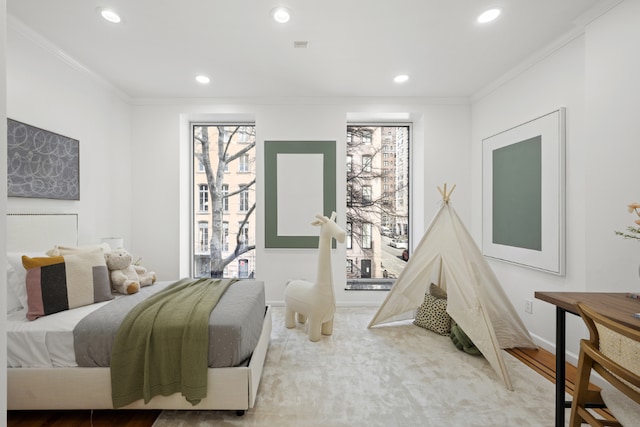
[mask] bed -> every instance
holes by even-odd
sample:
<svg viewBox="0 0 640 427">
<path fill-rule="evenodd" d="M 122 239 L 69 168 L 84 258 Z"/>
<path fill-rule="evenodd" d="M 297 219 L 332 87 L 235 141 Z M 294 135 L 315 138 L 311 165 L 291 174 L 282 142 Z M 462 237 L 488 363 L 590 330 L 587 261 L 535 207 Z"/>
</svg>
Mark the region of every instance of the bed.
<svg viewBox="0 0 640 427">
<path fill-rule="evenodd" d="M 51 314 L 33 321 L 26 320 L 24 311 L 8 300 L 7 329 L 7 408 L 12 410 L 67 409 L 113 409 L 111 390 L 111 373 L 109 367 L 79 367 L 69 352 L 69 346 L 73 347 L 73 330 L 85 317 L 116 301 L 131 296 L 121 296 L 113 299 Z M 147 403 L 140 399 L 120 409 L 231 410 L 242 413 L 254 406 L 269 343 L 271 328 L 271 310 L 264 302 L 264 283 L 256 280 L 243 280 L 229 287 L 211 314 L 211 318 L 225 319 L 228 312 L 245 310 L 261 323 L 254 328 L 254 342 L 247 356 L 236 366 L 208 367 L 207 372 L 207 395 L 196 405 L 192 405 L 179 392 L 168 396 L 155 396 Z M 12 264 L 20 253 L 31 256 L 56 245 L 77 246 L 77 215 L 11 214 L 7 217 L 8 278 L 8 282 L 15 279 Z M 174 281 L 161 281 L 154 285 L 143 288 L 138 297 L 158 291 Z M 251 298 L 244 297 L 241 288 L 251 289 L 254 294 Z M 249 308 L 242 300 L 252 300 Z M 209 364 L 213 363 L 210 353 Z"/>
</svg>

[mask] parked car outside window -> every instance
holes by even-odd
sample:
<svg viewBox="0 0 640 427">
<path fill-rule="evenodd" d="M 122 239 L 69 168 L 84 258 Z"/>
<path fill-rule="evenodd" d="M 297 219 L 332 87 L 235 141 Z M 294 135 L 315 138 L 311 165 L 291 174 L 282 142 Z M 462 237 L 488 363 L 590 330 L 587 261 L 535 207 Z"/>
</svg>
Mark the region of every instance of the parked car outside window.
<svg viewBox="0 0 640 427">
<path fill-rule="evenodd" d="M 408 249 L 408 240 L 402 239 L 392 239 L 389 244 L 392 247 L 400 249 Z"/>
</svg>

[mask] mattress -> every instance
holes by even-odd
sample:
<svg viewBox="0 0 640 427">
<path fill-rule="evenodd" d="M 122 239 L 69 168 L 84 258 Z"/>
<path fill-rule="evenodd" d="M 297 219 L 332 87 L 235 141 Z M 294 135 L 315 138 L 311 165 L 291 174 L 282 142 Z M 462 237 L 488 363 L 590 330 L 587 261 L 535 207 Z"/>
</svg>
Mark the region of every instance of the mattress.
<svg viewBox="0 0 640 427">
<path fill-rule="evenodd" d="M 15 368 L 78 367 L 74 349 L 74 330 L 83 318 L 96 311 L 107 309 L 109 304 L 123 298 L 146 298 L 174 282 L 166 281 L 142 288 L 139 293 L 129 296 L 119 296 L 116 300 L 98 303 L 53 314 L 31 321 L 26 319 L 24 309 L 7 314 L 7 366 Z M 239 366 L 249 358 L 259 339 L 264 319 L 265 307 L 264 282 L 253 280 L 240 280 L 229 287 L 210 316 L 209 328 L 210 334 L 209 367 Z"/>
</svg>

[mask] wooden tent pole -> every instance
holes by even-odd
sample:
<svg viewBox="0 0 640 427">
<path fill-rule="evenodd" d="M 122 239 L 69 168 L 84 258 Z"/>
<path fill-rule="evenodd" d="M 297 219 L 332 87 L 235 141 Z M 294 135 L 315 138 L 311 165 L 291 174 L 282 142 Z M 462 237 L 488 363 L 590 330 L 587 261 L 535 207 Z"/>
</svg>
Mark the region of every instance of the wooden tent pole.
<svg viewBox="0 0 640 427">
<path fill-rule="evenodd" d="M 447 185 L 448 184 L 444 183 L 444 189 L 441 189 L 439 186 L 437 187 L 442 197 L 444 202 L 447 204 L 449 203 L 450 197 L 456 186 L 456 184 L 454 184 L 452 188 L 447 193 Z M 442 286 L 442 281 L 443 261 L 441 256 L 440 258 L 439 274 L 438 281 L 438 286 Z"/>
<path fill-rule="evenodd" d="M 456 186 L 456 184 L 455 183 L 449 192 L 447 192 L 447 185 L 445 182 L 444 186 L 444 190 L 442 190 L 439 186 L 437 187 L 439 191 L 442 196 L 444 202 L 447 203 L 449 202 L 450 198 L 450 197 Z"/>
</svg>

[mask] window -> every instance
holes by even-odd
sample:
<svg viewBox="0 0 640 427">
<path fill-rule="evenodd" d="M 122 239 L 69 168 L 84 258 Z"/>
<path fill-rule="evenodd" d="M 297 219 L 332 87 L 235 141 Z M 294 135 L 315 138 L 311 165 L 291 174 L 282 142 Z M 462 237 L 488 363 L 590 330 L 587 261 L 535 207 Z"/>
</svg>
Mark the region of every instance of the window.
<svg viewBox="0 0 640 427">
<path fill-rule="evenodd" d="M 364 185 L 362 188 L 362 201 L 363 205 L 370 204 L 372 201 L 372 187 L 369 185 Z"/>
<path fill-rule="evenodd" d="M 245 223 L 246 224 L 239 223 L 238 225 L 238 229 L 240 230 L 238 238 L 241 247 L 247 246 L 249 243 L 249 225 Z"/>
<path fill-rule="evenodd" d="M 208 210 L 208 206 L 209 194 L 208 185 L 200 185 L 199 188 L 199 211 L 202 212 L 207 212 Z"/>
<path fill-rule="evenodd" d="M 229 223 L 225 221 L 224 223 L 223 221 L 222 243 L 222 250 L 224 251 L 228 251 L 229 249 Z"/>
<path fill-rule="evenodd" d="M 203 253 L 209 253 L 209 230 L 207 222 L 199 222 L 198 225 L 199 233 L 199 237 L 198 252 Z"/>
<path fill-rule="evenodd" d="M 245 154 L 239 157 L 238 172 L 242 173 L 246 173 L 250 171 L 249 166 L 249 155 Z"/>
<path fill-rule="evenodd" d="M 254 166 L 256 149 L 255 128 L 254 124 L 191 123 L 191 135 L 193 160 L 191 177 L 193 196 L 191 223 L 193 232 L 191 238 L 192 258 L 192 272 L 193 276 L 234 277 L 255 271 L 255 192 L 255 175 Z M 243 242 L 238 244 L 236 237 L 240 234 Z M 209 170 L 211 174 L 198 173 L 202 170 Z M 201 250 L 207 240 L 206 251 Z M 206 231 L 201 223 L 207 223 Z M 245 224 L 240 230 L 239 224 Z M 215 249 L 211 252 L 210 245 Z"/>
<path fill-rule="evenodd" d="M 372 170 L 372 156 L 368 155 L 364 155 L 362 158 L 362 168 L 363 172 L 371 172 Z"/>
<path fill-rule="evenodd" d="M 372 143 L 372 134 L 369 132 L 366 131 L 362 133 L 362 140 L 363 144 L 367 144 L 368 145 Z"/>
<path fill-rule="evenodd" d="M 228 213 L 229 211 L 229 201 L 228 197 L 229 191 L 229 185 L 227 184 L 223 184 L 222 187 L 222 208 L 223 212 Z"/>
<path fill-rule="evenodd" d="M 346 173 L 347 259 L 352 260 L 347 272 L 347 289 L 389 289 L 406 264 L 402 258 L 402 250 L 391 244 L 393 239 L 408 241 L 410 212 L 409 203 L 410 125 L 381 125 L 369 124 L 364 125 L 350 124 L 347 127 Z M 378 287 L 367 287 L 373 280 Z"/>
<path fill-rule="evenodd" d="M 252 136 L 252 127 L 248 127 L 248 128 L 243 126 L 239 128 L 238 133 L 238 143 L 242 143 L 245 144 L 250 143 L 253 141 Z"/>
<path fill-rule="evenodd" d="M 353 261 L 354 260 L 348 259 L 347 260 L 347 273 L 352 273 L 354 272 Z"/>
<path fill-rule="evenodd" d="M 249 208 L 249 193 L 246 185 L 242 185 L 240 186 L 239 197 L 239 211 L 242 212 L 247 212 Z"/>
<path fill-rule="evenodd" d="M 365 249 L 371 249 L 372 245 L 371 230 L 372 232 L 372 224 L 368 223 L 364 223 L 366 224 L 362 224 L 362 248 Z"/>
</svg>

